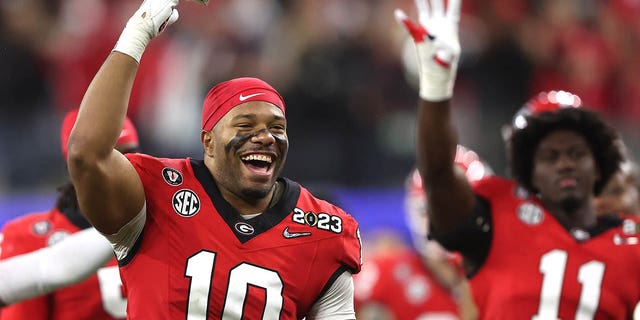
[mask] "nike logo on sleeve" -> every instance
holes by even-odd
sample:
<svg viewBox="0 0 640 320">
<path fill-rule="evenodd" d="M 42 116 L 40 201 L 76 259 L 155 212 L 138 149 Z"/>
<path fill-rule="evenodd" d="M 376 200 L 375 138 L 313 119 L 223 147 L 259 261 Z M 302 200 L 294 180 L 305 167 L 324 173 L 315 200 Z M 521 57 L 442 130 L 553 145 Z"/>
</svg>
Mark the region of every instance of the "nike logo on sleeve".
<svg viewBox="0 0 640 320">
<path fill-rule="evenodd" d="M 312 235 L 311 234 L 311 232 L 289 232 L 289 231 L 288 227 L 286 227 L 283 232 L 283 236 L 288 239 L 293 238 L 308 236 Z"/>
</svg>

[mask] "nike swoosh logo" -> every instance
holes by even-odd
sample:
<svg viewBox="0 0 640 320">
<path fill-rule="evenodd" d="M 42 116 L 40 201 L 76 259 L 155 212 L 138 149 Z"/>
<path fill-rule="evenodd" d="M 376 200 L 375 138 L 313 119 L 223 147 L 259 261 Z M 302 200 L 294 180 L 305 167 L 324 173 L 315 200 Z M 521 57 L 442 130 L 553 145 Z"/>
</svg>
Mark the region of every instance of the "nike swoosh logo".
<svg viewBox="0 0 640 320">
<path fill-rule="evenodd" d="M 240 101 L 244 101 L 251 98 L 259 95 L 263 95 L 265 93 L 254 93 L 256 94 L 252 94 L 245 96 L 244 97 L 241 93 L 240 95 L 239 98 Z"/>
<path fill-rule="evenodd" d="M 311 235 L 311 232 L 289 232 L 289 231 L 288 227 L 286 227 L 283 232 L 283 236 L 288 239 L 302 237 Z"/>
</svg>

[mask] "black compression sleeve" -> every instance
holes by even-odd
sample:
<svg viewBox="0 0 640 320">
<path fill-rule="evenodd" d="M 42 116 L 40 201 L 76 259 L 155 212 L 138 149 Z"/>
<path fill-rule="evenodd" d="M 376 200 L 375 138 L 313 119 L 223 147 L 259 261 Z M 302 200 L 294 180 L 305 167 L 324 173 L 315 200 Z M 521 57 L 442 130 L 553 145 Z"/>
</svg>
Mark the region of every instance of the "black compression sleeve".
<svg viewBox="0 0 640 320">
<path fill-rule="evenodd" d="M 436 240 L 449 251 L 455 251 L 459 252 L 463 255 L 465 267 L 468 276 L 472 275 L 482 266 L 488 255 L 492 240 L 493 229 L 491 215 L 491 208 L 489 202 L 485 199 L 476 195 L 476 204 L 473 211 L 466 222 L 462 224 L 455 229 L 445 233 L 438 233 L 437 230 L 430 230 L 430 237 Z"/>
</svg>

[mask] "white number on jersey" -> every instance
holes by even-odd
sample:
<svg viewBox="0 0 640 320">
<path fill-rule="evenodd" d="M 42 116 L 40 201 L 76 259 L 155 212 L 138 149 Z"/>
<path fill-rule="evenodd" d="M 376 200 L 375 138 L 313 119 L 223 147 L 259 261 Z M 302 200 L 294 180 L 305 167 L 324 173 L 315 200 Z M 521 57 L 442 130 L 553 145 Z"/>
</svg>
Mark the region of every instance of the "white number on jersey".
<svg viewBox="0 0 640 320">
<path fill-rule="evenodd" d="M 98 269 L 97 274 L 102 302 L 103 307 L 106 313 L 115 318 L 126 318 L 126 310 L 127 302 L 126 297 L 123 296 L 122 291 L 122 284 L 118 268 L 117 266 L 111 266 L 109 267 L 105 267 Z"/>
<path fill-rule="evenodd" d="M 263 288 L 266 296 L 266 301 L 262 319 L 278 319 L 283 305 L 283 282 L 277 272 L 246 263 L 241 263 L 230 271 L 228 287 L 224 304 L 222 320 L 239 320 L 243 318 L 242 312 L 247 296 L 249 285 Z M 187 320 L 207 320 L 208 305 L 214 267 L 215 263 L 216 253 L 203 250 L 188 258 L 186 267 L 185 276 L 191 278 L 190 285 L 187 312 Z"/>
<path fill-rule="evenodd" d="M 561 292 L 568 255 L 566 251 L 556 249 L 546 253 L 541 257 L 539 271 L 544 275 L 541 292 L 538 313 L 532 317 L 532 320 L 559 320 L 558 315 L 561 296 Z M 599 304 L 601 290 L 601 286 L 605 270 L 605 266 L 602 262 L 593 260 L 581 265 L 578 272 L 578 280 L 582 285 L 582 289 L 575 317 L 576 320 L 592 320 Z"/>
</svg>

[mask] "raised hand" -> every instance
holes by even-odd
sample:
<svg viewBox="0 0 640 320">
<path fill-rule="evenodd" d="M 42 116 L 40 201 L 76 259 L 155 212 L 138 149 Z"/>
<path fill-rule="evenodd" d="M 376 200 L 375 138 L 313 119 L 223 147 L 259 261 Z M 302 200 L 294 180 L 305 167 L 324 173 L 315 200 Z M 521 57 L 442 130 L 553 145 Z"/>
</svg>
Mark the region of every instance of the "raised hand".
<svg viewBox="0 0 640 320">
<path fill-rule="evenodd" d="M 150 40 L 159 34 L 169 25 L 175 22 L 179 16 L 178 12 L 175 8 L 178 4 L 178 0 L 145 0 L 128 21 L 114 49 L 114 50 L 128 55 L 132 57 L 139 63 L 142 55 L 146 47 Z"/>
<path fill-rule="evenodd" d="M 415 0 L 419 16 L 419 23 L 417 24 L 410 20 L 401 9 L 395 9 L 395 18 L 400 25 L 405 28 L 414 41 L 417 51 L 420 88 L 420 97 L 425 100 L 434 102 L 446 100 L 452 97 L 458 62 L 460 55 L 460 46 L 458 36 L 458 27 L 460 15 L 461 0 L 449 0 L 445 11 L 443 0 Z"/>
</svg>

